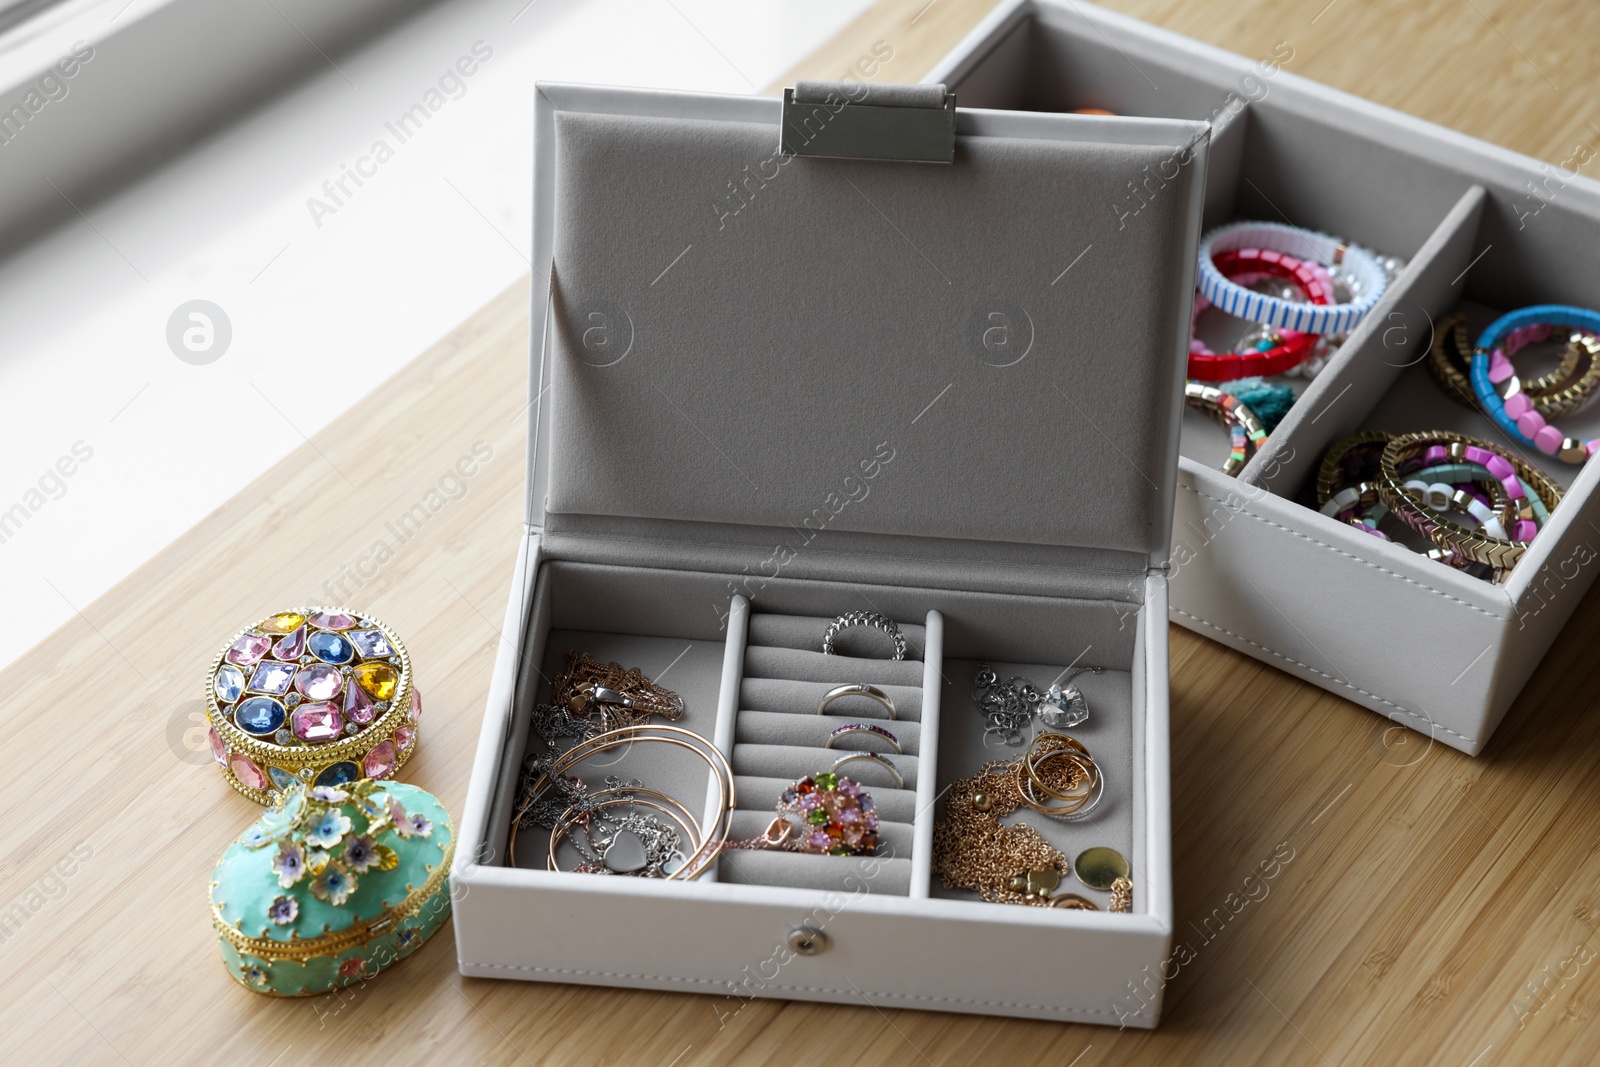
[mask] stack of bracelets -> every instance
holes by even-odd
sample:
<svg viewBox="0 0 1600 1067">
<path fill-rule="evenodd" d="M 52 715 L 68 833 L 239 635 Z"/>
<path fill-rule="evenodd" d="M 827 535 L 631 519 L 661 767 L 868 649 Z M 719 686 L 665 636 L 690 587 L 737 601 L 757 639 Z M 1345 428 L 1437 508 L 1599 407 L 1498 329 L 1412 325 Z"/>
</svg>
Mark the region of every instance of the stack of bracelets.
<svg viewBox="0 0 1600 1067">
<path fill-rule="evenodd" d="M 1252 379 L 1281 375 L 1315 376 L 1350 332 L 1376 304 L 1405 263 L 1391 257 L 1381 257 L 1331 236 L 1280 223 L 1244 222 L 1222 226 L 1205 235 L 1200 245 L 1198 283 L 1191 333 L 1186 402 L 1216 419 L 1230 434 L 1232 448 L 1222 472 L 1236 476 L 1254 452 L 1259 451 L 1277 420 L 1239 386 L 1247 386 L 1255 396 L 1271 396 L 1273 389 L 1287 396 L 1272 396 L 1272 404 L 1286 411 L 1294 396 L 1287 386 L 1263 387 Z M 1216 353 L 1198 336 L 1199 316 L 1211 307 L 1254 325 L 1228 352 Z"/>
<path fill-rule="evenodd" d="M 1389 541 L 1405 530 L 1426 540 L 1426 556 L 1490 581 L 1503 581 L 1561 500 L 1560 487 L 1524 457 L 1520 449 L 1535 449 L 1566 463 L 1581 464 L 1600 447 L 1600 441 L 1569 437 L 1549 421 L 1569 415 L 1600 393 L 1600 313 L 1572 306 L 1539 304 L 1500 316 L 1471 344 L 1465 316 L 1455 313 L 1437 323 L 1426 361 L 1429 372 L 1447 396 L 1488 416 L 1510 441 L 1509 447 L 1444 431 L 1403 434 L 1365 431 L 1339 441 L 1325 454 L 1317 477 L 1316 502 L 1323 513 Z M 1547 340 L 1562 343 L 1556 367 L 1547 374 L 1523 379 L 1512 362 L 1533 345 Z"/>
</svg>

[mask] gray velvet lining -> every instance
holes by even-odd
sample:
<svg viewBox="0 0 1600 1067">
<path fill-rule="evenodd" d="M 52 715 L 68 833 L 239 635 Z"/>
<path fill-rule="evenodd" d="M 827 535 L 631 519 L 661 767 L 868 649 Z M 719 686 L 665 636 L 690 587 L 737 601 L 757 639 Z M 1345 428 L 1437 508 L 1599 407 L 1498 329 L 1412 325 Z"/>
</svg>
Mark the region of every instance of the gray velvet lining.
<svg viewBox="0 0 1600 1067">
<path fill-rule="evenodd" d="M 555 115 L 556 164 L 551 433 L 548 512 L 766 526 L 798 524 L 821 511 L 830 530 L 1139 552 L 1165 551 L 1171 457 L 1167 427 L 1183 373 L 1176 333 L 1188 296 L 1189 191 L 1197 169 L 1172 164 L 1190 130 L 1172 130 L 1172 144 L 1140 145 L 962 136 L 951 166 L 798 158 L 770 166 L 776 125 L 567 113 Z M 1175 172 L 1128 226 L 1112 208 L 1146 167 Z M 1028 462 L 1018 462 L 1018 426 L 1049 428 L 1027 437 Z M 1010 326 L 1006 346 L 995 349 L 996 313 Z"/>
<path fill-rule="evenodd" d="M 868 891 L 881 894 L 905 896 L 910 894 L 912 865 L 909 859 L 884 855 L 853 857 L 818 857 L 779 851 L 732 850 L 725 853 L 718 863 L 722 880 L 735 883 L 853 892 Z"/>
<path fill-rule="evenodd" d="M 868 715 L 856 716 L 846 714 L 823 716 L 812 714 L 790 714 L 745 710 L 738 715 L 736 741 L 741 744 L 793 746 L 824 750 L 832 731 L 858 722 L 878 727 L 892 734 L 905 754 L 915 755 L 919 750 L 921 727 L 919 722 L 902 720 L 892 722 Z M 895 750 L 887 739 L 868 731 L 858 731 L 838 737 L 831 751 L 872 751 L 894 756 Z"/>
<path fill-rule="evenodd" d="M 765 777 L 780 777 L 790 774 L 791 782 L 807 775 L 827 771 L 835 760 L 852 754 L 815 747 L 754 744 L 735 744 L 733 762 L 737 773 Z M 851 777 L 875 793 L 896 788 L 892 778 L 885 769 L 868 765 L 868 761 L 858 760 L 836 773 Z M 917 759 L 915 755 L 891 755 L 887 756 L 902 776 L 907 790 L 914 790 L 917 783 Z"/>
<path fill-rule="evenodd" d="M 751 646 L 746 651 L 745 667 L 747 677 L 784 678 L 800 681 L 824 683 L 824 690 L 840 684 L 862 682 L 875 685 L 916 686 L 921 682 L 923 670 L 921 663 L 913 660 L 893 661 L 885 659 L 852 657 L 792 649 Z"/>
</svg>

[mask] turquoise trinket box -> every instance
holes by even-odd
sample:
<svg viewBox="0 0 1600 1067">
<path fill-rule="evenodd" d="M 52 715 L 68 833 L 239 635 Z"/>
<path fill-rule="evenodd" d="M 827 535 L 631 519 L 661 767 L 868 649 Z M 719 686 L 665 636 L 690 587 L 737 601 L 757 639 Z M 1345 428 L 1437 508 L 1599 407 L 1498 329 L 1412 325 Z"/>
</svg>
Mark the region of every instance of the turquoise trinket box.
<svg viewBox="0 0 1600 1067">
<path fill-rule="evenodd" d="M 338 786 L 291 787 L 282 800 L 226 848 L 213 871 L 210 887 L 211 910 L 224 963 L 237 981 L 256 992 L 278 996 L 314 996 L 367 979 L 416 950 L 442 925 L 452 909 L 448 876 L 456 838 L 449 814 L 432 794 L 406 783 L 363 779 Z"/>
</svg>

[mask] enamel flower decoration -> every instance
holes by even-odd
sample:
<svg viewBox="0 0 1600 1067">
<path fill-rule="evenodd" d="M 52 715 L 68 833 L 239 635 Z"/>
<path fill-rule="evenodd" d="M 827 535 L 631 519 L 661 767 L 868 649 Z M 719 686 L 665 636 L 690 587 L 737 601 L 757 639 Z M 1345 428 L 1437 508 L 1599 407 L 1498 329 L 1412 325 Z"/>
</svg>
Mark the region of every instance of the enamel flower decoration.
<svg viewBox="0 0 1600 1067">
<path fill-rule="evenodd" d="M 325 850 L 331 850 L 337 847 L 352 825 L 350 818 L 336 808 L 323 811 L 307 830 L 305 837 L 308 845 Z"/>
<path fill-rule="evenodd" d="M 361 974 L 365 961 L 359 957 L 352 957 L 345 960 L 339 965 L 338 974 L 341 978 L 349 979 L 357 977 Z"/>
<path fill-rule="evenodd" d="M 371 835 L 353 836 L 347 841 L 343 860 L 353 873 L 363 873 L 378 861 L 377 848 Z"/>
<path fill-rule="evenodd" d="M 241 965 L 240 972 L 244 980 L 248 985 L 259 988 L 266 988 L 271 980 L 268 971 L 264 968 L 245 963 Z"/>
<path fill-rule="evenodd" d="M 279 885 L 284 888 L 291 888 L 306 874 L 306 859 L 304 851 L 300 845 L 292 842 L 284 842 L 279 846 L 279 851 L 272 864 L 272 871 L 278 875 Z"/>
<path fill-rule="evenodd" d="M 338 861 L 329 861 L 319 873 L 313 876 L 310 885 L 311 892 L 317 898 L 335 906 L 342 906 L 356 887 L 356 878 Z"/>
<path fill-rule="evenodd" d="M 279 895 L 268 908 L 268 915 L 274 924 L 282 926 L 294 922 L 298 915 L 299 906 L 296 898 L 286 895 Z"/>
<path fill-rule="evenodd" d="M 346 792 L 336 787 L 328 786 L 313 786 L 308 793 L 312 800 L 328 803 L 339 804 L 344 802 L 349 797 Z"/>
<path fill-rule="evenodd" d="M 409 833 L 402 833 L 403 837 L 415 836 L 426 837 L 430 836 L 434 825 L 426 817 L 419 813 L 413 813 L 408 816 Z"/>
</svg>

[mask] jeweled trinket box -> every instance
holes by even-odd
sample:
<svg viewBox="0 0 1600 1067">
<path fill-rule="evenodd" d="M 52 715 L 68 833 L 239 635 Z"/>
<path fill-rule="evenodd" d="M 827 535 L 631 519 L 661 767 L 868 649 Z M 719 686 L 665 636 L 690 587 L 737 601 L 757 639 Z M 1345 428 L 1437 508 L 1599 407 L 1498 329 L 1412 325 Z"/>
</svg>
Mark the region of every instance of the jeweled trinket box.
<svg viewBox="0 0 1600 1067">
<path fill-rule="evenodd" d="M 209 898 L 223 961 L 233 978 L 252 991 L 277 996 L 313 996 L 366 979 L 415 951 L 440 927 L 452 909 L 447 875 L 456 843 L 450 816 L 432 794 L 409 784 L 362 779 L 335 786 L 290 785 L 283 797 L 225 850 L 212 873 Z"/>
<path fill-rule="evenodd" d="M 273 614 L 238 632 L 211 663 L 206 684 L 209 741 L 213 757 L 234 789 L 261 803 L 272 803 L 295 785 L 339 786 L 360 778 L 390 778 L 411 756 L 416 746 L 422 703 L 407 650 L 394 631 L 377 619 L 336 608 L 310 607 Z"/>
</svg>

